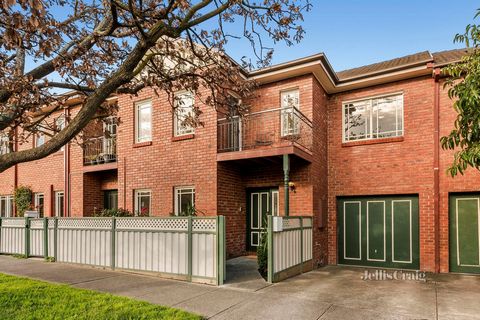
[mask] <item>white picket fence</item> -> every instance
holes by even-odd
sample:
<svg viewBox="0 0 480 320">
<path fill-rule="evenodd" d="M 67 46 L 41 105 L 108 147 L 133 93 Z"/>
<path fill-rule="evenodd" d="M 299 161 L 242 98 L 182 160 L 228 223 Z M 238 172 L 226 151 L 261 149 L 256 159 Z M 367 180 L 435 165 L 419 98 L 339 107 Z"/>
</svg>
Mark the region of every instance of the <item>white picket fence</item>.
<svg viewBox="0 0 480 320">
<path fill-rule="evenodd" d="M 53 257 L 55 261 L 146 272 L 153 272 L 170 277 L 191 281 L 221 285 L 225 277 L 225 229 L 224 216 L 210 218 L 184 217 L 88 218 L 46 218 L 40 219 L 0 218 L 0 254 L 21 254 L 26 256 Z"/>
<path fill-rule="evenodd" d="M 313 221 L 312 217 L 301 217 L 297 216 L 283 217 L 274 217 L 270 216 L 268 226 L 268 251 L 269 255 L 268 278 L 269 282 L 277 282 L 289 277 L 311 270 L 312 266 L 313 252 Z"/>
</svg>

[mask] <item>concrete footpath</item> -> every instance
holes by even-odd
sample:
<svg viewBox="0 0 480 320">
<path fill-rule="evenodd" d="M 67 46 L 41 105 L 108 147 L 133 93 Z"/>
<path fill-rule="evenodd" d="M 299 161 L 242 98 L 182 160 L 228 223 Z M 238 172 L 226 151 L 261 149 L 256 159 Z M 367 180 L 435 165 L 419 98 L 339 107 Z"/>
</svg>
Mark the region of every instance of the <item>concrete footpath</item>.
<svg viewBox="0 0 480 320">
<path fill-rule="evenodd" d="M 171 306 L 199 314 L 212 319 L 363 319 L 480 319 L 480 277 L 450 274 L 429 276 L 427 282 L 390 280 L 382 281 L 362 281 L 363 269 L 331 266 L 319 269 L 274 285 L 269 285 L 251 271 L 253 262 L 243 259 L 236 259 L 229 262 L 229 271 L 231 278 L 225 286 L 219 287 L 195 284 L 130 273 L 57 263 L 49 263 L 33 259 L 18 259 L 7 256 L 0 256 L 0 273 L 22 276 L 120 295 L 163 305 Z"/>
</svg>

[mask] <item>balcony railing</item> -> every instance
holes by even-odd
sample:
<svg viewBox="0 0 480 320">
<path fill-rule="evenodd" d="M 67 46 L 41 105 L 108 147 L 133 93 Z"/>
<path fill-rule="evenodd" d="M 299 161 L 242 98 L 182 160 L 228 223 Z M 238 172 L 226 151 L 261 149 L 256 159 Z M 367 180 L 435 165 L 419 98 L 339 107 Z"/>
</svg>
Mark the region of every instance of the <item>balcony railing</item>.
<svg viewBox="0 0 480 320">
<path fill-rule="evenodd" d="M 296 145 L 311 151 L 312 145 L 312 122 L 295 107 L 266 110 L 249 114 L 243 117 L 235 117 L 218 120 L 218 136 L 217 151 L 220 153 L 270 147 L 279 147 L 287 145 Z"/>
<path fill-rule="evenodd" d="M 100 137 L 88 139 L 85 143 L 84 148 L 84 165 L 93 165 L 106 163 L 113 162 L 117 161 L 116 138 L 115 136 L 107 138 L 108 137 Z"/>
</svg>

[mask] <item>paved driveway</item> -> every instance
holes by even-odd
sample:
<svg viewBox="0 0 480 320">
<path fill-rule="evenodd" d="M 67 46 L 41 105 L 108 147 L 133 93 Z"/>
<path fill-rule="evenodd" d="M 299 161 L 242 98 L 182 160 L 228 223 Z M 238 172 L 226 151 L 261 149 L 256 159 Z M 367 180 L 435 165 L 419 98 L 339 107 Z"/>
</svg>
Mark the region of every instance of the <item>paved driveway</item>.
<svg viewBox="0 0 480 320">
<path fill-rule="evenodd" d="M 427 282 L 389 280 L 385 281 L 362 281 L 363 269 L 329 266 L 270 286 L 252 272 L 252 261 L 242 259 L 230 261 L 229 273 L 235 277 L 222 287 L 193 284 L 149 276 L 55 263 L 48 263 L 38 260 L 17 259 L 6 256 L 0 256 L 0 272 L 67 284 L 77 287 L 109 292 L 155 303 L 176 307 L 215 319 L 373 319 L 480 319 L 480 276 L 440 275 L 429 276 Z"/>
</svg>

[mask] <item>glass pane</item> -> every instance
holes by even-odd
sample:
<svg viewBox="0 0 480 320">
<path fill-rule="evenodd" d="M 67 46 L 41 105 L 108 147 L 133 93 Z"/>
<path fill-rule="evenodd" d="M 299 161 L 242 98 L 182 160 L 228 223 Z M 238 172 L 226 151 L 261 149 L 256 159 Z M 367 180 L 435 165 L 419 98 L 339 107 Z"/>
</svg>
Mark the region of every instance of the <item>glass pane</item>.
<svg viewBox="0 0 480 320">
<path fill-rule="evenodd" d="M 251 228 L 254 229 L 258 229 L 259 227 L 259 222 L 258 218 L 259 214 L 258 215 L 259 209 L 259 198 L 258 193 L 254 193 L 251 197 Z"/>
<path fill-rule="evenodd" d="M 177 96 L 175 115 L 175 134 L 177 135 L 186 134 L 194 132 L 194 128 L 188 124 L 184 123 L 185 119 L 189 116 L 193 116 L 194 97 L 189 92 L 185 94 L 181 94 Z"/>
<path fill-rule="evenodd" d="M 368 103 L 364 102 L 360 102 L 358 103 L 350 104 L 345 107 L 346 118 L 348 119 L 346 123 L 346 140 L 353 140 L 364 139 L 368 137 L 367 134 L 369 131 L 369 122 Z"/>
<path fill-rule="evenodd" d="M 181 194 L 180 197 L 180 211 L 182 214 L 183 215 L 187 214 L 191 211 L 193 206 L 193 202 L 192 195 L 190 194 Z"/>
<path fill-rule="evenodd" d="M 7 203 L 8 201 L 9 210 L 7 211 L 7 215 L 8 217 L 12 217 L 14 213 L 14 201 L 13 196 L 9 196 L 7 200 L 8 200 Z"/>
<path fill-rule="evenodd" d="M 1 197 L 0 200 L 0 216 L 2 217 L 6 217 L 7 215 L 7 202 L 5 197 Z"/>
<path fill-rule="evenodd" d="M 262 193 L 261 196 L 261 203 L 260 222 L 260 226 L 262 227 L 267 224 L 266 223 L 267 216 L 270 212 L 269 211 L 269 194 L 267 193 Z"/>
<path fill-rule="evenodd" d="M 137 133 L 138 135 L 137 140 L 140 141 L 147 141 L 151 139 L 151 107 L 152 106 L 149 105 L 145 106 L 139 106 L 138 113 L 138 129 Z"/>
<path fill-rule="evenodd" d="M 144 216 L 149 216 L 150 214 L 150 195 L 142 195 L 138 197 L 140 198 L 139 199 L 138 204 L 139 202 L 138 214 Z"/>
<path fill-rule="evenodd" d="M 281 97 L 282 103 L 282 108 L 291 108 L 293 107 L 298 109 L 299 107 L 299 91 L 297 90 L 293 90 L 291 91 L 286 91 L 281 93 L 282 99 Z"/>
<path fill-rule="evenodd" d="M 379 137 L 378 138 L 390 137 L 399 135 L 397 129 L 397 97 L 389 97 L 387 98 L 377 99 L 373 101 L 373 107 L 374 117 L 377 121 L 374 120 L 373 127 L 373 138 Z"/>
<path fill-rule="evenodd" d="M 277 216 L 279 215 L 279 195 L 278 191 L 273 191 L 272 194 L 272 215 Z"/>
</svg>

